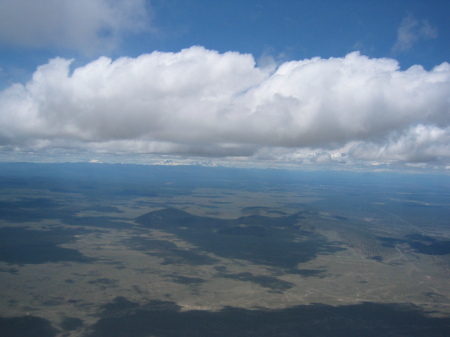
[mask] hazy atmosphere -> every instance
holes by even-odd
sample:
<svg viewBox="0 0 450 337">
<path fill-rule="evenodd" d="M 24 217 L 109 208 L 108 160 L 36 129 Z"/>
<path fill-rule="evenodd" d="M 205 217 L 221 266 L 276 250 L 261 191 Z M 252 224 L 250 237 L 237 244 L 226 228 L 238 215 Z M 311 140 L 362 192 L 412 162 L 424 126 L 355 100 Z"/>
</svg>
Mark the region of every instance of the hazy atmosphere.
<svg viewBox="0 0 450 337">
<path fill-rule="evenodd" d="M 446 0 L 277 0 L 76 0 L 0 0 L 0 337 L 219 337 L 450 336 L 450 2 Z"/>
</svg>

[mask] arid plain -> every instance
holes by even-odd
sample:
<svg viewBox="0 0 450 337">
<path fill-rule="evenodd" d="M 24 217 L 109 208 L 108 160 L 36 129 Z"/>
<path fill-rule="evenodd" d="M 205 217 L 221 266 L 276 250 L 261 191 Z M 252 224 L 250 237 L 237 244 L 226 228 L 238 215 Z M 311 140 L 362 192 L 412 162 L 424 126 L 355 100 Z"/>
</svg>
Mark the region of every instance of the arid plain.
<svg viewBox="0 0 450 337">
<path fill-rule="evenodd" d="M 3 336 L 251 336 L 275 336 L 378 335 L 388 332 L 393 336 L 445 336 L 450 330 L 450 195 L 447 188 L 448 180 L 441 182 L 432 177 L 411 177 L 402 180 L 391 174 L 323 173 L 192 167 L 151 167 L 127 165 L 61 164 L 3 164 L 1 168 L 0 229 L 0 331 Z"/>
</svg>

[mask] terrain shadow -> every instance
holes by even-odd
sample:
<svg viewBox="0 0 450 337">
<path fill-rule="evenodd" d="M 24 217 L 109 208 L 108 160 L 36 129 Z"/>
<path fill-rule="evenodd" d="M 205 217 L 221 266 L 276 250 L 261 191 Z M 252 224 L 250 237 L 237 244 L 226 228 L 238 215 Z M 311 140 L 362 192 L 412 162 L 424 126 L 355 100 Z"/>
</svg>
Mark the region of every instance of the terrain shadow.
<svg viewBox="0 0 450 337">
<path fill-rule="evenodd" d="M 268 265 L 294 271 L 299 263 L 303 263 L 315 258 L 320 254 L 331 254 L 345 249 L 337 242 L 330 242 L 323 236 L 311 233 L 303 234 L 299 220 L 304 218 L 303 213 L 299 212 L 291 215 L 274 217 L 257 215 L 246 216 L 235 219 L 223 219 L 211 217 L 196 216 L 175 208 L 170 208 L 148 213 L 136 218 L 137 223 L 146 228 L 163 230 L 172 233 L 196 246 L 198 250 L 231 259 L 242 259 L 258 264 Z M 164 250 L 155 251 L 156 244 L 155 239 L 137 237 L 128 241 L 131 249 L 147 250 L 153 255 L 158 254 L 166 260 L 167 255 Z"/>
<path fill-rule="evenodd" d="M 74 262 L 90 262 L 93 260 L 85 256 L 79 251 L 75 249 L 60 247 L 61 244 L 75 242 L 76 235 L 90 233 L 90 231 L 82 229 L 68 229 L 60 227 L 50 227 L 46 230 L 33 230 L 25 226 L 19 227 L 6 227 L 0 228 L 0 260 L 7 263 L 20 265 L 27 264 L 39 264 L 51 262 L 71 261 Z"/>
<path fill-rule="evenodd" d="M 450 318 L 440 318 L 430 317 L 418 307 L 411 305 L 366 303 L 334 307 L 322 304 L 303 305 L 277 310 L 249 310 L 229 307 L 217 312 L 205 311 L 182 311 L 180 307 L 172 302 L 152 301 L 144 305 L 139 305 L 119 296 L 113 302 L 103 306 L 99 320 L 85 337 L 120 337 L 125 336 L 142 337 L 147 336 L 168 337 L 191 336 L 313 336 L 394 336 L 448 336 L 450 329 Z"/>
<path fill-rule="evenodd" d="M 6 318 L 0 317 L 0 336 L 5 337 L 55 337 L 58 330 L 54 328 L 48 320 L 39 317 L 31 316 L 23 316 L 19 317 Z"/>
</svg>

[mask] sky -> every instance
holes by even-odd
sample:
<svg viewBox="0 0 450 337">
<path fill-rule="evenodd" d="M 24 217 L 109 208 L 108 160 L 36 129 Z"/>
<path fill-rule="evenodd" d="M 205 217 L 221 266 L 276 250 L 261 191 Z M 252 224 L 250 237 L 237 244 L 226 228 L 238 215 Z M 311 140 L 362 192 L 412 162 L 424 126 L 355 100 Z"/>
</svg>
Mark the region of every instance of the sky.
<svg viewBox="0 0 450 337">
<path fill-rule="evenodd" d="M 308 1 L 270 0 L 222 1 L 208 0 L 0 0 L 0 161 L 73 161 L 155 163 L 207 163 L 236 166 L 245 165 L 348 169 L 361 168 L 450 172 L 450 12 L 450 2 L 438 0 L 322 0 Z"/>
</svg>

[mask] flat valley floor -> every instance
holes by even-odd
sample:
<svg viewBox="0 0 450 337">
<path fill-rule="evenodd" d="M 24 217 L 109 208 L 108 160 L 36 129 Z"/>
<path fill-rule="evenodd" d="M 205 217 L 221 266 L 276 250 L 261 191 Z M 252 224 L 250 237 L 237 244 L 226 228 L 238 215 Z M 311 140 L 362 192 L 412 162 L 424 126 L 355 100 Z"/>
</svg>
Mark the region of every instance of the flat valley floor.
<svg viewBox="0 0 450 337">
<path fill-rule="evenodd" d="M 449 336 L 450 329 L 450 179 L 442 177 L 380 173 L 302 172 L 193 167 L 162 167 L 129 165 L 75 164 L 0 164 L 0 336 L 112 337 L 180 336 Z"/>
</svg>

